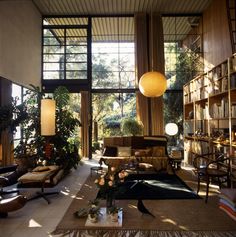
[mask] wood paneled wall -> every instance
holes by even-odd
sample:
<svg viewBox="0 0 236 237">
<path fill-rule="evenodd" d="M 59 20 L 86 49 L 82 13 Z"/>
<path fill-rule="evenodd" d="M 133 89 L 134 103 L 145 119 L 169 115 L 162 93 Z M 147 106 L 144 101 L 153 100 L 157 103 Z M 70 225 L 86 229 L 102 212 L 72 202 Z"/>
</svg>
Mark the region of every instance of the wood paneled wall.
<svg viewBox="0 0 236 237">
<path fill-rule="evenodd" d="M 204 57 L 205 71 L 220 63 L 232 54 L 232 49 L 229 30 L 226 5 L 226 0 L 214 0 L 211 4 L 203 14 L 203 43 Z"/>
</svg>

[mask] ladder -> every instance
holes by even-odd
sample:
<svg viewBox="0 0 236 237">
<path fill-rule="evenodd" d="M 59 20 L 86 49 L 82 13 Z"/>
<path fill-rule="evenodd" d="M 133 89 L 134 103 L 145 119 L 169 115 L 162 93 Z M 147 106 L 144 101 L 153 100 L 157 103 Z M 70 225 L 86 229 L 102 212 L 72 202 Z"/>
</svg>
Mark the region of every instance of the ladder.
<svg viewBox="0 0 236 237">
<path fill-rule="evenodd" d="M 226 0 L 227 13 L 228 19 L 229 28 L 231 40 L 232 49 L 232 53 L 235 53 L 236 51 L 236 0 Z"/>
</svg>

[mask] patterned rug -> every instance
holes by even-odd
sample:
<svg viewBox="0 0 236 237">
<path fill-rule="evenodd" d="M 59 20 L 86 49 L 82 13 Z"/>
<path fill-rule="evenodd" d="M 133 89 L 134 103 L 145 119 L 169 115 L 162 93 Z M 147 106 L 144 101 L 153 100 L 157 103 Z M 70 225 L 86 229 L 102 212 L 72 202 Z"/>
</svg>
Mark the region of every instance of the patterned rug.
<svg viewBox="0 0 236 237">
<path fill-rule="evenodd" d="M 136 237 L 140 236 L 145 237 L 161 237 L 178 236 L 211 237 L 226 236 L 231 237 L 236 236 L 236 226 L 234 221 L 218 208 L 218 200 L 212 200 L 206 204 L 203 199 L 149 200 L 143 200 L 144 204 L 152 214 L 154 214 L 155 218 L 148 215 L 144 215 L 137 210 L 137 200 L 116 200 L 116 205 L 117 205 L 123 208 L 123 220 L 122 227 L 98 227 L 100 226 L 89 227 L 85 226 L 87 218 L 79 218 L 75 217 L 74 213 L 83 207 L 87 207 L 89 200 L 95 199 L 98 191 L 94 183 L 95 177 L 89 177 L 73 200 L 62 219 L 56 228 L 51 234 L 59 236 L 71 236 L 75 237 L 80 236 L 86 236 L 111 237 L 115 236 L 120 237 Z M 101 206 L 105 206 L 105 201 L 101 200 Z"/>
</svg>

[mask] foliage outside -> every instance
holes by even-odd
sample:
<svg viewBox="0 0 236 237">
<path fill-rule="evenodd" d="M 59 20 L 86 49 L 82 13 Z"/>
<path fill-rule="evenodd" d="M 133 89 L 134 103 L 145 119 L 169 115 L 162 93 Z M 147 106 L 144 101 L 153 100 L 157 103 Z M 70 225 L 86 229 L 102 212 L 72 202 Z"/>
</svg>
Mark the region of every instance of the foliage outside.
<svg viewBox="0 0 236 237">
<path fill-rule="evenodd" d="M 127 118 L 123 120 L 122 123 L 121 129 L 123 134 L 126 135 L 131 135 L 133 136 L 142 135 L 143 130 L 143 126 L 135 119 L 131 118 Z"/>
</svg>

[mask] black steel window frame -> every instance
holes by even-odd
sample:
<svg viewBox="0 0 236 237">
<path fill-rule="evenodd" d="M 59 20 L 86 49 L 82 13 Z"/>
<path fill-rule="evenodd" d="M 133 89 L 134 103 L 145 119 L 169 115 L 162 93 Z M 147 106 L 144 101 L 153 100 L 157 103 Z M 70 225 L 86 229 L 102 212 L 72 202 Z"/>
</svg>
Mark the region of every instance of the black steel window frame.
<svg viewBox="0 0 236 237">
<path fill-rule="evenodd" d="M 41 64 L 42 66 L 41 71 L 42 71 L 41 75 L 42 75 L 41 79 L 42 87 L 43 91 L 47 92 L 51 92 L 55 90 L 55 88 L 59 86 L 59 85 L 67 87 L 69 91 L 74 92 L 78 92 L 82 90 L 89 90 L 89 88 L 91 88 L 91 38 L 91 20 L 92 19 L 88 18 L 88 24 L 86 25 L 59 25 L 61 26 L 53 25 L 49 26 L 43 25 L 42 30 L 42 53 Z M 45 29 L 50 30 L 57 29 L 61 29 L 65 31 L 67 29 L 85 29 L 87 32 L 86 39 L 87 37 L 87 51 L 86 55 L 87 61 L 87 78 L 85 79 L 66 79 L 66 68 L 63 69 L 64 79 L 45 79 L 43 78 L 44 70 L 44 45 L 44 33 L 43 33 Z M 64 42 L 65 42 L 64 46 L 66 46 L 66 41 L 67 38 L 65 32 L 64 34 Z M 65 56 L 64 59 L 64 65 L 66 65 L 66 58 Z M 64 49 L 64 54 L 66 57 L 66 47 Z"/>
</svg>

